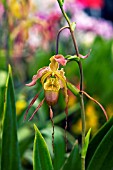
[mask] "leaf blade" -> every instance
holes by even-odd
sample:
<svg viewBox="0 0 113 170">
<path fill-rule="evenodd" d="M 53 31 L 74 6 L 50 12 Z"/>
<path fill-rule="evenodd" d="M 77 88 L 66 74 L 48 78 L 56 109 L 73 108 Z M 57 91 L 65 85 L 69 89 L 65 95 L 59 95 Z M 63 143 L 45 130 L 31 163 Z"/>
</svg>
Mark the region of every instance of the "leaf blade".
<svg viewBox="0 0 113 170">
<path fill-rule="evenodd" d="M 12 71 L 10 66 L 9 65 L 9 70 L 6 85 L 5 97 L 4 110 L 3 125 L 2 142 L 2 146 L 1 163 L 1 170 L 11 170 L 15 168 L 16 170 L 20 170 L 21 166 L 20 161 L 19 149 L 17 135 L 17 123 L 16 116 L 15 101 L 14 90 L 12 76 Z"/>
<path fill-rule="evenodd" d="M 87 170 L 95 170 L 95 164 L 96 166 L 96 170 L 106 170 L 106 166 L 107 168 L 109 164 L 109 169 L 112 169 L 113 167 L 113 157 L 112 155 L 113 154 L 109 155 L 111 152 L 113 148 L 113 137 L 112 139 L 113 133 L 113 124 L 112 126 L 104 137 L 100 143 L 91 159 L 89 164 Z"/>
<path fill-rule="evenodd" d="M 79 148 L 77 142 L 74 144 L 74 146 L 68 158 L 65 162 L 62 168 L 60 169 L 63 170 L 81 170 L 81 158 L 79 152 Z"/>
<path fill-rule="evenodd" d="M 36 126 L 37 125 L 34 125 L 35 133 L 34 145 L 33 152 L 33 170 L 38 170 L 36 169 L 41 170 L 46 170 L 44 169 L 49 170 L 53 170 L 52 162 L 50 156 L 47 146 L 44 139 Z"/>
<path fill-rule="evenodd" d="M 112 126 L 113 124 L 113 117 L 103 125 L 98 132 L 91 140 L 88 147 L 86 158 L 86 167 L 88 167 L 88 165 L 93 155 L 99 144 L 105 135 L 106 133 L 107 135 L 107 133 Z"/>
</svg>

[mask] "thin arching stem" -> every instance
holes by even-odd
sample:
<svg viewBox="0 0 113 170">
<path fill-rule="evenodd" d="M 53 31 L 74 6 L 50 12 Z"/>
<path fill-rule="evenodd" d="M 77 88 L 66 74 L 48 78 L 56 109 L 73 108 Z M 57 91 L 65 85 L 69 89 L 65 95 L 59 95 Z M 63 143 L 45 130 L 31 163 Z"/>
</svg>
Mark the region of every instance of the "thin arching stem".
<svg viewBox="0 0 113 170">
<path fill-rule="evenodd" d="M 99 105 L 103 112 L 105 116 L 107 121 L 108 121 L 108 117 L 106 111 L 102 105 L 96 100 L 93 98 L 88 94 L 84 91 L 80 91 L 80 93 L 82 93 L 87 96 L 90 100 L 94 101 L 95 103 Z"/>
<path fill-rule="evenodd" d="M 57 35 L 56 46 L 56 55 L 57 55 L 59 50 L 59 46 L 57 45 L 59 45 L 59 41 L 60 33 L 65 29 L 69 29 L 69 26 L 64 26 L 66 27 L 62 27 L 59 31 Z"/>
<path fill-rule="evenodd" d="M 59 1 L 60 0 L 57 0 L 58 2 L 63 15 L 65 18 L 69 26 L 70 31 L 74 46 L 76 53 L 76 54 L 79 58 L 79 51 L 76 41 L 74 34 L 74 31 L 73 31 L 71 23 L 68 17 L 63 8 L 63 7 Z M 85 142 L 85 113 L 84 104 L 83 95 L 81 92 L 80 97 L 81 112 L 82 126 L 82 150 Z M 78 61 L 78 64 L 80 72 L 80 91 L 84 90 L 83 89 L 83 71 L 81 61 Z M 85 170 L 85 159 L 84 157 L 83 159 L 81 155 L 81 168 L 83 170 Z"/>
</svg>

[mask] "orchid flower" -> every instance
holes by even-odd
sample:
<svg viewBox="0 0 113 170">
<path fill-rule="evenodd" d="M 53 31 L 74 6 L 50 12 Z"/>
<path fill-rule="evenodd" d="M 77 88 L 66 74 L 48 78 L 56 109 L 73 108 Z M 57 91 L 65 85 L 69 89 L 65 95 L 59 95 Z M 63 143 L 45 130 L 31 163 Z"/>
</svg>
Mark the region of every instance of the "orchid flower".
<svg viewBox="0 0 113 170">
<path fill-rule="evenodd" d="M 63 65 L 64 66 L 66 65 L 67 61 L 64 57 L 63 55 L 57 54 L 59 55 L 55 55 L 50 58 L 50 62 L 49 66 L 45 67 L 42 68 L 37 71 L 37 74 L 33 76 L 32 81 L 28 84 L 25 85 L 28 86 L 34 86 L 36 83 L 38 79 L 40 79 L 44 90 L 44 98 L 37 107 L 35 111 L 33 113 L 29 120 L 31 120 L 42 105 L 43 105 L 44 101 L 46 101 L 49 107 L 50 111 L 50 118 L 52 122 L 53 128 L 53 133 L 52 135 L 54 140 L 54 123 L 52 119 L 53 117 L 53 112 L 51 106 L 55 105 L 57 103 L 59 94 L 59 90 L 62 89 L 63 89 L 65 97 L 66 107 L 65 111 L 66 115 L 66 122 L 65 131 L 67 128 L 67 122 L 68 108 L 67 110 L 68 98 L 67 89 L 65 73 L 63 69 L 64 68 L 59 69 L 59 64 Z M 28 112 L 31 107 L 38 97 L 39 95 L 38 93 L 32 100 L 28 107 L 25 114 L 24 119 L 26 119 Z"/>
</svg>

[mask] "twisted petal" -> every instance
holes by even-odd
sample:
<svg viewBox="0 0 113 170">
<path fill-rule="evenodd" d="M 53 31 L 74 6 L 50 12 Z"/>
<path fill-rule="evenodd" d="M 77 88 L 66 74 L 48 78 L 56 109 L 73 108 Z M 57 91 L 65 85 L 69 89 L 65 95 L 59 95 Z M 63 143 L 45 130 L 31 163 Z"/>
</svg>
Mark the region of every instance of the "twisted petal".
<svg viewBox="0 0 113 170">
<path fill-rule="evenodd" d="M 59 54 L 54 56 L 55 61 L 64 66 L 66 65 L 67 61 L 64 57 L 63 55 Z"/>
<path fill-rule="evenodd" d="M 64 87 L 64 80 L 66 83 L 66 77 L 64 75 L 65 73 L 63 67 L 60 71 L 59 69 L 58 72 L 60 76 L 59 81 L 61 89 L 62 88 Z M 62 76 L 63 80 L 60 79 Z"/>
<path fill-rule="evenodd" d="M 55 74 L 59 81 L 60 87 L 60 88 L 64 88 L 66 85 L 66 79 L 64 75 L 63 69 L 61 70 L 59 70 L 55 72 Z"/>
<path fill-rule="evenodd" d="M 79 57 L 83 59 L 87 58 L 90 54 L 91 50 L 91 48 L 89 52 L 89 53 L 84 56 L 84 55 L 79 54 Z"/>
<path fill-rule="evenodd" d="M 29 105 L 24 116 L 24 121 L 26 118 L 29 110 L 36 100 L 38 98 L 39 94 L 36 94 L 36 95 L 32 100 Z"/>
<path fill-rule="evenodd" d="M 43 105 L 45 98 L 39 103 L 39 104 L 36 109 L 33 113 L 31 117 L 30 116 L 29 121 L 33 119 L 34 116 L 42 105 Z"/>
<path fill-rule="evenodd" d="M 37 74 L 33 76 L 32 80 L 33 81 L 25 85 L 28 86 L 34 86 L 35 85 L 37 80 L 41 77 L 43 77 L 41 76 L 49 70 L 49 67 L 44 67 L 40 69 L 37 71 Z"/>
<path fill-rule="evenodd" d="M 44 74 L 43 75 L 41 79 L 41 81 L 42 85 L 43 85 L 46 79 L 51 75 L 52 75 L 52 71 L 50 70 L 48 71 Z"/>
</svg>

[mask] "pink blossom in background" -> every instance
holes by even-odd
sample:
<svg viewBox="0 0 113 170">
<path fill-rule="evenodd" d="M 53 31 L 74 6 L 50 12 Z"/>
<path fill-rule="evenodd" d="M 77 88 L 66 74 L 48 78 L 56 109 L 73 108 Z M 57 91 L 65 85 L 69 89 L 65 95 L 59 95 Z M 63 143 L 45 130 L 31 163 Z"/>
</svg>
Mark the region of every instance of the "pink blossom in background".
<svg viewBox="0 0 113 170">
<path fill-rule="evenodd" d="M 91 32 L 95 34 L 96 35 L 102 36 L 104 38 L 108 39 L 113 38 L 113 26 L 112 22 L 108 21 L 107 21 L 104 19 L 100 18 L 98 19 L 94 17 L 89 16 L 83 11 L 83 7 L 79 2 L 78 4 L 78 0 L 76 1 L 75 2 L 74 0 L 66 4 L 64 4 L 65 10 L 66 11 L 70 12 L 70 13 L 72 17 L 71 16 L 71 21 L 76 22 L 76 28 L 81 31 L 87 32 Z M 83 0 L 79 1 L 82 2 L 82 1 Z M 68 33 L 67 35 L 69 35 Z M 67 23 L 66 24 L 67 26 Z"/>
<path fill-rule="evenodd" d="M 0 20 L 1 20 L 4 12 L 4 8 L 1 2 L 0 3 Z"/>
<path fill-rule="evenodd" d="M 95 33 L 95 35 L 98 35 L 103 37 L 104 38 L 108 39 L 113 38 L 113 25 L 112 23 L 100 18 L 101 19 L 97 19 L 93 17 L 88 16 L 88 15 L 81 11 L 81 13 L 79 10 L 79 12 L 74 15 L 76 16 L 73 16 L 74 21 L 75 20 L 77 24 L 77 28 L 78 30 L 87 31 Z"/>
<path fill-rule="evenodd" d="M 85 8 L 89 8 L 98 9 L 103 7 L 104 1 L 102 0 L 75 0 L 76 2 L 82 4 Z"/>
<path fill-rule="evenodd" d="M 50 42 L 55 41 L 56 37 L 56 32 L 58 31 L 59 27 L 59 23 L 61 19 L 61 15 L 55 11 L 49 14 L 44 15 L 44 13 L 37 13 L 36 16 L 38 20 L 41 20 L 41 24 L 35 24 L 29 31 L 29 35 L 28 44 L 32 46 L 32 48 L 40 47 L 40 46 L 46 50 L 46 48 L 47 50 L 50 44 Z"/>
</svg>

